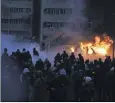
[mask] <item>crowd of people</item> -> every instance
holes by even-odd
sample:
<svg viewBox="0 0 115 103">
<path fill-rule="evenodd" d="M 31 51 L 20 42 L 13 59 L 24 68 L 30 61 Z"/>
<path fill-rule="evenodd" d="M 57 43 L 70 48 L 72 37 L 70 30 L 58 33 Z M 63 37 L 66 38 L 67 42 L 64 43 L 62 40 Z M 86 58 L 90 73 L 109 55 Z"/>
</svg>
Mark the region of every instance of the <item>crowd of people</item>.
<svg viewBox="0 0 115 103">
<path fill-rule="evenodd" d="M 50 62 L 47 58 L 44 62 L 43 60 L 39 58 L 38 61 L 36 61 L 35 65 L 32 60 L 32 54 L 24 48 L 22 51 L 18 49 L 15 51 L 10 55 L 9 56 L 7 48 L 5 48 L 1 58 L 2 64 L 1 72 L 2 92 L 1 97 L 2 95 L 2 101 L 39 101 L 49 101 L 53 102 L 76 101 L 88 102 L 93 101 L 115 101 L 115 59 L 111 60 L 111 59 L 108 55 L 104 61 L 100 58 L 96 60 L 92 61 L 88 60 L 84 60 L 83 56 L 79 53 L 77 57 L 72 52 L 70 56 L 64 50 L 62 54 L 58 53 L 54 58 L 54 64 L 50 63 Z M 33 48 L 33 55 L 35 55 L 39 57 L 39 52 L 35 49 L 37 48 Z"/>
</svg>

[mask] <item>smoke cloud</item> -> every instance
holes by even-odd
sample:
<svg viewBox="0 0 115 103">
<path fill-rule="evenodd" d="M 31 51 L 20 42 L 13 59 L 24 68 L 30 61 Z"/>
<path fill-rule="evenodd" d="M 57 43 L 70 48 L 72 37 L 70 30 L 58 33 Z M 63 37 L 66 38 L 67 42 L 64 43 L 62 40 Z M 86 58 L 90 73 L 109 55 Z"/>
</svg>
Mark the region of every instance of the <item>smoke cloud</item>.
<svg viewBox="0 0 115 103">
<path fill-rule="evenodd" d="M 84 0 L 71 0 L 67 3 L 69 4 L 65 4 L 69 7 L 67 8 L 72 8 L 72 15 L 68 16 L 67 20 L 65 21 L 70 22 L 76 25 L 75 26 L 73 29 L 65 28 L 61 30 L 68 36 L 73 36 L 82 35 L 83 31 L 84 33 L 84 28 L 86 24 L 87 19 L 85 17 L 83 11 L 85 7 Z"/>
</svg>

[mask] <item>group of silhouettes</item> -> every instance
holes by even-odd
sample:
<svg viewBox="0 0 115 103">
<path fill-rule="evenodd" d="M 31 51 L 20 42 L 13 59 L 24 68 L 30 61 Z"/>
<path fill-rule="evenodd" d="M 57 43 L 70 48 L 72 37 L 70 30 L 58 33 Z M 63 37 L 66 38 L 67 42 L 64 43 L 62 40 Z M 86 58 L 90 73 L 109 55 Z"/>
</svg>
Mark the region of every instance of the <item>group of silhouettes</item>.
<svg viewBox="0 0 115 103">
<path fill-rule="evenodd" d="M 84 57 L 80 54 L 76 57 L 73 51 L 70 55 L 65 52 L 67 51 L 63 51 L 63 53 L 56 53 L 58 54 L 54 57 L 54 61 L 53 65 L 47 58 L 44 62 L 39 56 L 39 51 L 36 50 L 36 48 L 33 48 L 33 54 L 32 54 L 24 48 L 22 51 L 18 49 L 10 55 L 9 56 L 8 51 L 6 47 L 3 54 L 2 55 L 2 83 L 3 87 L 2 94 L 2 100 L 5 101 L 34 101 L 38 102 L 47 101 L 55 102 L 78 101 L 88 102 L 93 101 L 115 101 L 115 59 L 111 60 L 111 59 L 108 55 L 104 61 L 100 58 L 96 60 L 92 61 L 88 60 L 91 58 L 84 60 Z M 6 89 L 4 85 L 8 83 L 9 79 L 7 79 L 10 78 L 11 82 L 13 79 L 12 86 L 8 86 L 10 90 Z M 33 63 L 32 59 L 32 55 L 37 56 L 38 58 L 38 59 L 35 64 Z M 13 88 L 15 92 L 13 96 L 15 98 L 9 98 L 12 93 L 9 91 Z M 6 79 L 5 75 L 9 76 Z M 17 91 L 20 90 L 20 93 Z"/>
</svg>

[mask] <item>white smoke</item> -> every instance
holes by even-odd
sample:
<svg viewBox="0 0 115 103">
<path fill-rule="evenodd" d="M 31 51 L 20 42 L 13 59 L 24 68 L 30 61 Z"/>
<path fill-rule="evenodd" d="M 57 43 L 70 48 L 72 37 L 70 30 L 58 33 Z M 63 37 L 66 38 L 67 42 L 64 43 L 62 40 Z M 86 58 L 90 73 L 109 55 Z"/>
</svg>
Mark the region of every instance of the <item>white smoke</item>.
<svg viewBox="0 0 115 103">
<path fill-rule="evenodd" d="M 67 8 L 72 8 L 73 10 L 72 11 L 72 15 L 68 16 L 67 22 L 70 22 L 75 24 L 76 26 L 74 30 L 73 30 L 66 28 L 62 29 L 62 33 L 63 32 L 68 36 L 73 36 L 82 35 L 83 31 L 84 33 L 84 28 L 86 24 L 87 19 L 85 17 L 83 11 L 85 7 L 84 0 L 70 0 L 67 5 L 69 7 Z"/>
<path fill-rule="evenodd" d="M 29 50 L 32 56 L 33 63 L 35 64 L 35 63 L 40 57 L 43 61 L 44 60 L 47 58 L 49 59 L 51 63 L 53 63 L 55 55 L 58 53 L 56 52 L 62 52 L 63 50 L 63 48 L 61 47 L 54 48 L 50 48 L 50 50 L 48 52 L 44 51 L 40 51 L 40 47 L 38 43 L 34 42 L 27 41 L 29 42 L 25 41 L 27 42 L 21 41 L 20 42 L 16 40 L 15 36 L 2 34 L 1 37 L 1 50 L 3 54 L 4 48 L 7 48 L 8 50 L 8 54 L 11 55 L 11 53 L 17 50 L 18 49 L 20 49 L 21 52 L 24 47 L 26 50 Z M 35 56 L 33 56 L 33 48 L 36 48 L 38 51 L 40 55 L 39 57 Z"/>
</svg>

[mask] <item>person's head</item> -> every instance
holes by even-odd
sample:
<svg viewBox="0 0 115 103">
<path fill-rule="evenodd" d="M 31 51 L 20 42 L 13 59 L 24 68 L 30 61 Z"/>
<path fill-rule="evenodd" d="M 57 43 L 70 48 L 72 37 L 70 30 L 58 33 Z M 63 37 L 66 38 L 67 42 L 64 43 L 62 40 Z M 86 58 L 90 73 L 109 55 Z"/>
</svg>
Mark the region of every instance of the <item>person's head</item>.
<svg viewBox="0 0 115 103">
<path fill-rule="evenodd" d="M 37 60 L 40 61 L 42 61 L 42 59 Z"/>
<path fill-rule="evenodd" d="M 99 61 L 102 61 L 101 57 L 100 59 L 99 57 Z"/>
<path fill-rule="evenodd" d="M 97 60 L 94 60 L 94 64 L 97 64 Z"/>
<path fill-rule="evenodd" d="M 57 56 L 60 56 L 60 53 L 57 53 Z"/>
<path fill-rule="evenodd" d="M 79 54 L 77 55 L 80 57 L 83 55 Z"/>
<path fill-rule="evenodd" d="M 33 48 L 34 52 L 36 49 L 37 48 Z"/>
<path fill-rule="evenodd" d="M 27 49 L 23 48 L 23 52 L 26 52 L 26 50 Z"/>
<path fill-rule="evenodd" d="M 12 56 L 15 56 L 15 52 L 12 52 Z"/>
<path fill-rule="evenodd" d="M 28 52 L 27 50 L 27 54 L 30 54 L 29 50 Z"/>
<path fill-rule="evenodd" d="M 89 64 L 89 60 L 88 58 L 85 62 L 85 64 Z"/>
<path fill-rule="evenodd" d="M 71 55 L 74 55 L 74 52 L 72 52 Z"/>
<path fill-rule="evenodd" d="M 46 58 L 45 61 L 46 62 L 50 61 Z"/>
<path fill-rule="evenodd" d="M 4 48 L 4 53 L 7 53 L 7 48 Z"/>
<path fill-rule="evenodd" d="M 17 48 L 17 52 L 20 52 L 19 48 L 18 50 Z"/>
<path fill-rule="evenodd" d="M 63 52 L 64 53 L 66 53 L 65 49 Z"/>
</svg>

